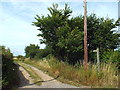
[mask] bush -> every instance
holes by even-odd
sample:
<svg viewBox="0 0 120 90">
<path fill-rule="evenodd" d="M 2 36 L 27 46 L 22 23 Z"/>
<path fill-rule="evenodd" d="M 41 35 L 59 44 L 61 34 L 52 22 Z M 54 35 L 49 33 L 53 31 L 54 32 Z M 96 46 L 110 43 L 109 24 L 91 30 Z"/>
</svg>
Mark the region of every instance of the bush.
<svg viewBox="0 0 120 90">
<path fill-rule="evenodd" d="M 120 51 L 116 51 L 112 52 L 114 51 L 108 51 L 110 52 L 105 52 L 102 54 L 101 58 L 102 56 L 101 60 L 102 58 L 102 61 L 106 62 L 110 61 L 108 62 L 119 63 L 120 63 Z"/>
<path fill-rule="evenodd" d="M 18 80 L 19 82 L 19 78 L 15 75 L 17 75 L 17 71 L 18 69 L 11 59 L 10 58 L 6 58 L 6 56 L 4 55 L 2 55 L 2 61 L 3 59 L 2 63 L 3 61 L 2 69 L 3 73 L 2 71 L 2 81 L 3 79 L 2 83 L 2 87 L 5 88 L 12 88 L 10 87 L 15 86 L 19 84 Z"/>
<path fill-rule="evenodd" d="M 18 70 L 18 68 L 13 62 L 12 56 L 13 58 L 13 56 L 11 52 L 7 52 L 10 51 L 4 48 L 6 47 L 2 47 L 2 53 L 0 53 L 0 56 L 2 56 L 2 89 L 8 90 L 12 88 L 13 87 L 17 86 L 19 83 L 19 78 L 17 74 Z"/>
<path fill-rule="evenodd" d="M 41 59 L 49 55 L 50 53 L 49 49 L 39 49 L 38 53 L 36 54 L 35 59 Z"/>
</svg>

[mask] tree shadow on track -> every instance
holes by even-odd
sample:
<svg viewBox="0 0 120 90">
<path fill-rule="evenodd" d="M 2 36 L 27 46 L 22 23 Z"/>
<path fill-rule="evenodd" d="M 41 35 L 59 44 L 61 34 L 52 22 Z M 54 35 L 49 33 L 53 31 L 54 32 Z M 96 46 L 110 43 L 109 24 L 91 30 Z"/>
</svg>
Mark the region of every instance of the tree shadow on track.
<svg viewBox="0 0 120 90">
<path fill-rule="evenodd" d="M 38 81 L 34 83 L 28 85 L 32 85 L 43 82 L 47 82 L 55 80 L 60 77 L 59 76 L 58 74 L 58 76 L 50 80 L 42 81 Z"/>
</svg>

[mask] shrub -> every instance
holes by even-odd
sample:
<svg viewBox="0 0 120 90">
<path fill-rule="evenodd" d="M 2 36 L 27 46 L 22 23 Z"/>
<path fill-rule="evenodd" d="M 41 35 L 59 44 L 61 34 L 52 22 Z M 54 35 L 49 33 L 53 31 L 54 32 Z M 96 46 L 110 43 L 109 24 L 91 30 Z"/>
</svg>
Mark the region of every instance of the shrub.
<svg viewBox="0 0 120 90">
<path fill-rule="evenodd" d="M 45 57 L 50 54 L 50 51 L 47 49 L 39 49 L 38 53 L 36 54 L 35 59 L 41 59 Z"/>
<path fill-rule="evenodd" d="M 120 63 L 120 51 L 113 51 L 115 52 L 111 51 L 107 51 L 109 52 L 105 52 L 102 54 L 101 58 L 102 56 L 101 60 L 102 58 L 102 61 L 106 62 L 110 61 L 108 62 L 119 63 Z"/>
<path fill-rule="evenodd" d="M 7 90 L 11 89 L 14 85 L 14 87 L 19 84 L 19 78 L 17 74 L 18 68 L 13 62 L 12 56 L 13 58 L 13 56 L 11 52 L 8 52 L 10 51 L 4 48 L 6 47 L 2 47 L 2 53 L 0 53 L 0 56 L 2 56 L 2 89 L 5 90 L 3 89 Z"/>
</svg>

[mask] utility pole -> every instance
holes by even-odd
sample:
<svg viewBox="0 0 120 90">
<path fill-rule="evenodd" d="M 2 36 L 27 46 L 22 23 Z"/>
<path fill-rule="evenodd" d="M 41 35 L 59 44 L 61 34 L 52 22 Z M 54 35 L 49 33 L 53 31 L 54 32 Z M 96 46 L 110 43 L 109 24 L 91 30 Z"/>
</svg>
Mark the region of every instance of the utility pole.
<svg viewBox="0 0 120 90">
<path fill-rule="evenodd" d="M 88 68 L 88 51 L 87 38 L 87 7 L 86 0 L 84 0 L 84 69 L 87 70 Z"/>
</svg>

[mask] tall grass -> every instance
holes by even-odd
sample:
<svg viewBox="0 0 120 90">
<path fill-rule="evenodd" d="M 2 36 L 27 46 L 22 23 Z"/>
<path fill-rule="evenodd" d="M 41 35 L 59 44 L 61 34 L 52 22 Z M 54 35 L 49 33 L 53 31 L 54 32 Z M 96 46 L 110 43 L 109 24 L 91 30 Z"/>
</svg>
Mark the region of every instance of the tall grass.
<svg viewBox="0 0 120 90">
<path fill-rule="evenodd" d="M 51 60 L 49 60 L 49 63 L 52 70 L 55 75 L 56 70 L 58 73 L 59 71 L 59 75 L 65 78 L 66 79 L 67 79 L 80 83 L 84 85 L 88 85 L 98 87 L 102 86 L 103 87 L 117 87 L 118 85 L 118 73 L 117 69 L 116 64 L 112 63 L 101 63 L 101 69 L 99 73 L 97 70 L 97 66 L 98 65 L 89 63 L 88 66 L 88 70 L 86 71 L 84 70 L 83 65 L 77 64 L 76 66 L 72 66 L 67 63 L 64 63 L 59 61 L 54 58 L 51 58 Z"/>
<path fill-rule="evenodd" d="M 114 88 L 118 86 L 118 73 L 117 68 L 115 63 L 101 63 L 101 68 L 99 73 L 97 70 L 97 66 L 98 65 L 89 63 L 88 65 L 88 69 L 89 70 L 85 71 L 83 65 L 79 64 L 79 63 L 74 66 L 71 65 L 66 62 L 58 61 L 56 58 L 52 57 L 48 60 L 38 61 L 33 60 L 35 61 L 33 62 L 32 60 L 32 64 L 34 63 L 35 66 L 44 68 L 46 70 L 51 74 L 54 76 L 55 76 L 59 75 L 61 79 L 62 77 L 64 81 L 65 80 L 69 80 L 78 84 L 80 84 L 93 87 L 102 87 L 107 88 L 112 87 Z"/>
</svg>

